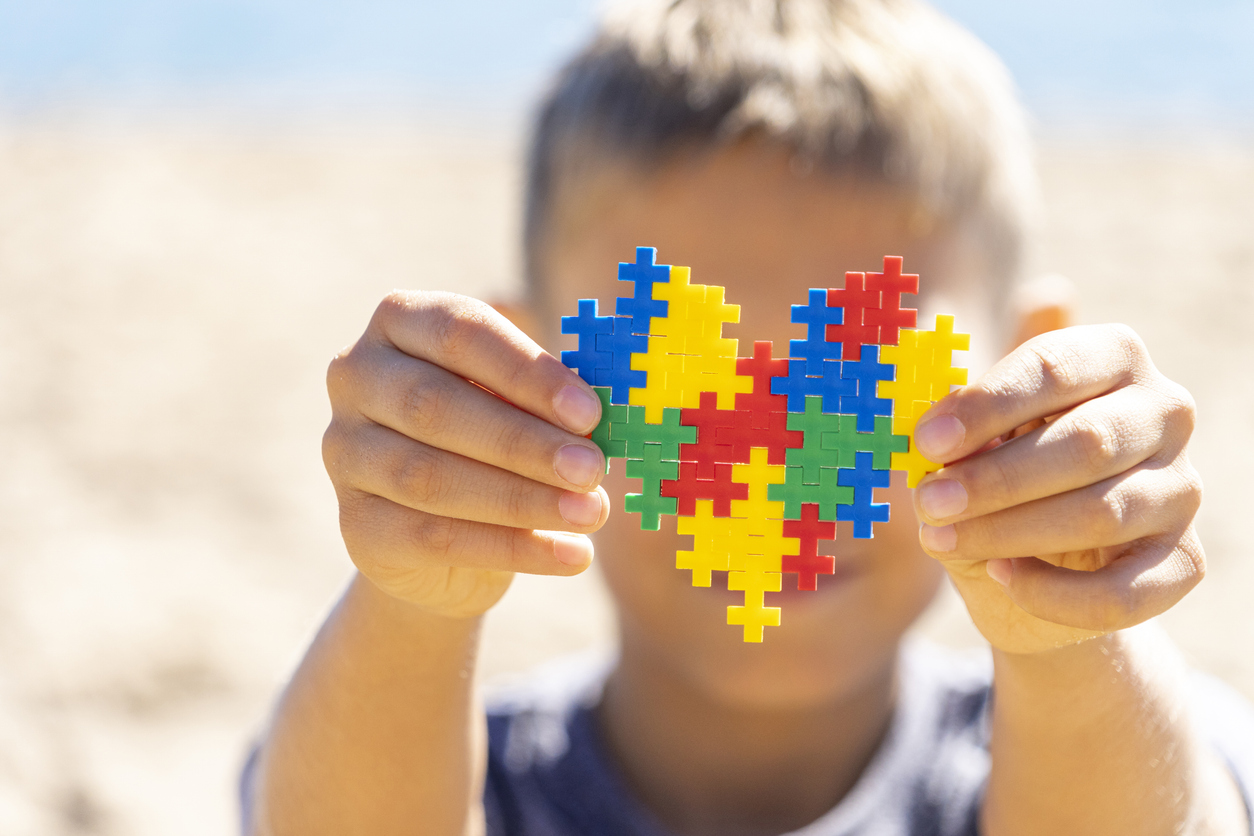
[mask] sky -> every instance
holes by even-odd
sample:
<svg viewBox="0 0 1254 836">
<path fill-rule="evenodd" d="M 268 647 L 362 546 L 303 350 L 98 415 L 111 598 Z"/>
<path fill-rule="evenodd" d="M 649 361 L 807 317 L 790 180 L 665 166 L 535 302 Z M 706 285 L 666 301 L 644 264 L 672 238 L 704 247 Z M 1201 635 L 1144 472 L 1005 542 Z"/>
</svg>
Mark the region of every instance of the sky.
<svg viewBox="0 0 1254 836">
<path fill-rule="evenodd" d="M 590 0 L 340 0 L 0 0 L 0 113 L 20 114 L 67 106 L 162 108 L 226 102 L 273 111 L 412 108 L 522 113 L 560 60 L 590 31 L 599 4 Z M 988 42 L 1008 64 L 1028 104 L 1041 121 L 1254 124 L 1254 0 L 1051 0 L 1047 3 L 1018 0 L 939 0 L 938 5 Z"/>
</svg>

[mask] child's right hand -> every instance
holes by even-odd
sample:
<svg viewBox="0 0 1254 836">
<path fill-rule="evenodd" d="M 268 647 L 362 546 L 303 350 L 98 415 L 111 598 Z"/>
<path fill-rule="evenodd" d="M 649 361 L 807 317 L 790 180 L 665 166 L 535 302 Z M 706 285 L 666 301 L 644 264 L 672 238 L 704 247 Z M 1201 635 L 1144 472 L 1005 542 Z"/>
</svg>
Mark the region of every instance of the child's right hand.
<svg viewBox="0 0 1254 836">
<path fill-rule="evenodd" d="M 600 400 L 582 380 L 485 303 L 454 293 L 397 291 L 381 302 L 362 338 L 333 359 L 327 373 L 333 416 L 323 440 L 324 462 L 338 495 L 342 535 L 356 567 L 385 593 L 442 615 L 469 616 L 483 613 L 501 597 L 515 572 L 572 576 L 584 570 L 593 556 L 587 533 L 597 530 L 608 518 L 609 500 L 599 483 L 606 469 L 602 452 L 581 434 L 590 432 L 600 419 Z"/>
</svg>

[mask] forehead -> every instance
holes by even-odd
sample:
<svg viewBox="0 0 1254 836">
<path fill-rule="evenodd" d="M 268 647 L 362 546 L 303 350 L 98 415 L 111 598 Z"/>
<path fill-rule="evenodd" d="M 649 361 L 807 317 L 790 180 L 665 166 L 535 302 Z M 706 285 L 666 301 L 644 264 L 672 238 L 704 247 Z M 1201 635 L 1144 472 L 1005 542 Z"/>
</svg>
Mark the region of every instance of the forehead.
<svg viewBox="0 0 1254 836">
<path fill-rule="evenodd" d="M 903 255 L 906 271 L 921 274 L 923 322 L 930 323 L 929 311 L 956 313 L 969 329 L 988 307 L 980 304 L 979 262 L 962 237 L 938 221 L 912 197 L 865 178 L 797 171 L 786 151 L 753 143 L 746 143 L 724 150 L 679 159 L 655 171 L 609 166 L 582 182 L 559 189 L 541 262 L 549 300 L 556 311 L 565 312 L 576 298 L 593 297 L 608 301 L 622 292 L 616 280 L 616 262 L 633 260 L 635 246 L 657 246 L 659 262 L 691 266 L 693 282 L 726 286 L 726 302 L 741 305 L 741 325 L 727 336 L 782 340 L 795 336 L 789 322 L 790 303 L 805 303 L 807 287 L 842 286 L 844 272 L 880 270 L 884 254 Z"/>
</svg>

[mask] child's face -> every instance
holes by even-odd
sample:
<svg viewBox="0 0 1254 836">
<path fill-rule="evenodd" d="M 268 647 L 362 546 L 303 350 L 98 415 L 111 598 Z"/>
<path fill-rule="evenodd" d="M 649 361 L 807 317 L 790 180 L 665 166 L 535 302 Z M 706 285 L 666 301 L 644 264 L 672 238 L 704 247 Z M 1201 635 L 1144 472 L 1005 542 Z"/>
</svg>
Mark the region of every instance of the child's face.
<svg viewBox="0 0 1254 836">
<path fill-rule="evenodd" d="M 806 302 L 808 288 L 842 286 L 845 270 L 878 271 L 885 254 L 903 255 L 906 271 L 921 274 L 920 326 L 931 327 L 935 311 L 956 314 L 958 328 L 972 332 L 978 350 L 981 330 L 991 334 L 976 261 L 959 236 L 935 227 L 923 211 L 885 186 L 792 172 L 785 152 L 756 145 L 746 145 L 649 173 L 607 171 L 563 198 L 557 206 L 543 266 L 554 310 L 549 313 L 549 348 L 556 349 L 556 314 L 574 311 L 576 298 L 596 297 L 609 307 L 614 297 L 630 292 L 616 281 L 616 262 L 633 260 L 635 246 L 657 246 L 659 262 L 691 266 L 693 283 L 725 285 L 727 303 L 741 305 L 741 322 L 724 328 L 724 336 L 740 339 L 740 355 L 751 354 L 753 340 L 772 339 L 776 357 L 787 356 L 788 339 L 804 336 L 803 326 L 790 324 L 790 304 Z M 892 486 L 876 498 L 893 502 L 891 523 L 877 525 L 874 540 L 852 539 L 851 523 L 838 522 L 836 541 L 819 547 L 836 555 L 836 575 L 818 577 L 818 592 L 796 592 L 794 575 L 784 576 L 784 592 L 767 594 L 767 605 L 783 606 L 781 627 L 767 628 L 764 644 L 743 644 L 740 628 L 725 624 L 725 608 L 741 596 L 725 590 L 725 576 L 716 576 L 712 588 L 692 588 L 689 573 L 675 568 L 675 550 L 690 547 L 676 532 L 675 517 L 663 517 L 661 532 L 641 532 L 638 516 L 615 511 L 595 539 L 598 560 L 619 608 L 624 652 L 640 652 L 721 701 L 779 707 L 832 700 L 885 673 L 893 661 L 898 640 L 934 596 L 943 570 L 918 547 L 916 520 L 903 474 L 894 473 Z M 617 461 L 603 483 L 613 498 L 630 488 Z"/>
</svg>

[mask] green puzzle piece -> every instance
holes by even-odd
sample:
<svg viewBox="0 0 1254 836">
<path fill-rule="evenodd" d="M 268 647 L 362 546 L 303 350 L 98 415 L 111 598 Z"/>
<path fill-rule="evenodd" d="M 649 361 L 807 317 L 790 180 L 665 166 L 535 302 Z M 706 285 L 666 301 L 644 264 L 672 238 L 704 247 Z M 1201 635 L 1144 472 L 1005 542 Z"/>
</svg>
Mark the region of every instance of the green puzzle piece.
<svg viewBox="0 0 1254 836">
<path fill-rule="evenodd" d="M 820 433 L 820 445 L 823 451 L 837 452 L 840 460 L 839 467 L 852 469 L 855 465 L 857 452 L 872 452 L 872 469 L 887 470 L 891 468 L 891 452 L 906 453 L 909 447 L 909 436 L 891 434 L 892 418 L 884 416 L 875 417 L 873 433 L 856 432 L 856 416 L 841 414 L 836 431 L 827 430 Z"/>
<path fill-rule="evenodd" d="M 625 442 L 625 456 L 629 459 L 643 459 L 646 446 L 660 446 L 660 460 L 669 461 L 679 461 L 679 444 L 694 444 L 697 438 L 697 428 L 680 424 L 682 410 L 675 408 L 663 409 L 663 418 L 660 424 L 645 422 L 645 406 L 628 406 L 625 421 L 615 420 L 610 429 L 610 439 Z"/>
<path fill-rule="evenodd" d="M 854 467 L 854 461 L 851 453 L 847 462 L 843 461 L 839 450 L 825 448 L 822 444 L 823 433 L 840 431 L 841 419 L 847 419 L 852 431 L 857 417 L 822 413 L 820 396 L 807 396 L 805 413 L 788 413 L 787 430 L 804 432 L 803 447 L 786 450 L 786 465 L 803 468 L 803 483 L 819 485 L 819 468 Z"/>
<path fill-rule="evenodd" d="M 679 476 L 679 464 L 675 461 L 666 461 L 661 458 L 662 444 L 643 444 L 643 459 L 628 459 L 626 466 L 626 477 L 642 479 L 642 491 L 638 494 L 627 494 L 624 499 L 624 509 L 628 512 L 641 514 L 641 530 L 659 531 L 661 514 L 675 515 L 677 511 L 677 498 L 660 496 L 660 481 L 665 480 L 676 480 Z"/>
<path fill-rule="evenodd" d="M 610 403 L 611 391 L 610 387 L 591 387 L 601 401 L 602 407 L 602 413 L 600 421 L 589 437 L 602 451 L 606 460 L 606 472 L 609 473 L 609 463 L 611 458 L 626 458 L 626 445 L 625 441 L 611 439 L 612 423 L 617 422 L 625 422 L 627 418 L 627 405 L 614 405 Z"/>
<path fill-rule="evenodd" d="M 768 486 L 768 500 L 784 502 L 784 519 L 796 520 L 801 519 L 801 504 L 806 503 L 818 504 L 820 520 L 836 521 L 836 505 L 852 505 L 854 497 L 854 488 L 837 484 L 839 470 L 832 468 L 820 468 L 818 483 L 808 483 L 804 481 L 803 467 L 786 467 L 784 484 L 772 484 Z"/>
</svg>

